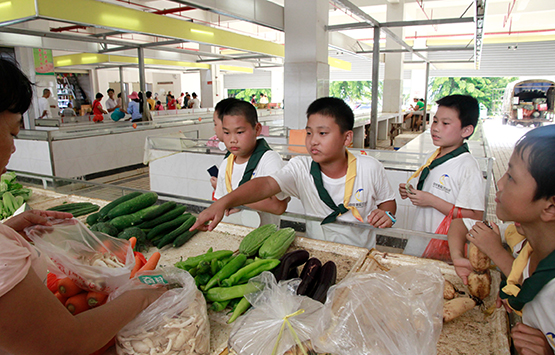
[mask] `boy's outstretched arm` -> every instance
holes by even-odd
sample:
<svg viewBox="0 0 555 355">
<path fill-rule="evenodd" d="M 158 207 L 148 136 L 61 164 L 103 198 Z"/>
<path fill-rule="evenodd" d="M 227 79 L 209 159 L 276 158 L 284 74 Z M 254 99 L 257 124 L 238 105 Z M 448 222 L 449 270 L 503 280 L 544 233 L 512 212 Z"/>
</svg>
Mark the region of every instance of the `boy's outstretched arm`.
<svg viewBox="0 0 555 355">
<path fill-rule="evenodd" d="M 452 219 L 447 235 L 449 247 L 452 260 L 457 274 L 466 286 L 468 283 L 468 276 L 473 270 L 471 263 L 464 255 L 464 250 L 466 242 L 466 235 L 468 231 L 462 219 Z"/>
<path fill-rule="evenodd" d="M 225 211 L 231 208 L 260 201 L 275 195 L 281 191 L 280 187 L 274 178 L 267 176 L 253 179 L 239 187 L 212 204 L 209 208 L 200 213 L 195 224 L 189 230 L 197 229 L 202 230 L 213 230 L 223 218 Z M 208 221 L 213 221 L 207 226 L 203 224 Z"/>
<path fill-rule="evenodd" d="M 277 215 L 280 215 L 284 213 L 291 198 L 287 198 L 283 200 L 279 200 L 275 195 L 264 200 L 249 204 L 245 205 L 245 206 L 258 211 L 267 212 Z"/>
<path fill-rule="evenodd" d="M 521 323 L 517 323 L 513 328 L 511 332 L 514 345 L 518 353 L 522 355 L 553 355 L 554 353 L 552 348 L 542 331 L 531 327 Z"/>
</svg>

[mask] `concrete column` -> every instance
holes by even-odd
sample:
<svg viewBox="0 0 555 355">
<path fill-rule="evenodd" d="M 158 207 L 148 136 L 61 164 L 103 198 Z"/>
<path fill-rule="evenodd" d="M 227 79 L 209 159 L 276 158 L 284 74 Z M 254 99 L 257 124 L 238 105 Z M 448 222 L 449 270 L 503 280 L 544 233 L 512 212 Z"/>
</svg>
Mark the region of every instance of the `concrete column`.
<svg viewBox="0 0 555 355">
<path fill-rule="evenodd" d="M 413 69 L 411 73 L 411 96 L 409 101 L 412 105 L 414 97 L 420 98 L 424 98 L 426 95 L 427 87 L 425 87 L 426 75 L 426 67 L 424 63 L 417 69 Z M 416 39 L 414 42 L 414 48 L 426 48 L 426 39 Z M 412 60 L 419 61 L 422 59 L 413 54 Z M 427 56 L 427 52 L 423 52 L 420 54 Z"/>
<path fill-rule="evenodd" d="M 385 53 L 384 82 L 382 112 L 401 112 L 403 88 L 402 84 L 403 68 L 403 53 Z M 404 0 L 399 0 L 398 3 L 387 2 L 387 6 L 386 21 L 404 21 Z M 386 41 L 386 49 L 398 49 L 403 48 L 398 43 L 388 38 Z M 391 29 L 398 37 L 403 38 L 403 27 L 392 27 Z"/>
<path fill-rule="evenodd" d="M 24 47 L 15 47 L 15 53 L 16 59 L 23 73 L 27 74 L 26 75 L 32 83 L 36 83 L 36 75 L 34 63 L 33 49 Z M 37 118 L 38 106 L 38 98 L 43 95 L 41 91 L 40 93 L 36 90 L 34 90 L 34 94 L 32 98 L 32 102 L 30 107 L 26 113 L 23 116 L 24 127 L 27 129 L 35 129 L 35 121 L 33 121 Z"/>
<path fill-rule="evenodd" d="M 201 107 L 206 108 L 214 107 L 219 101 L 223 99 L 223 86 L 222 77 L 219 71 L 219 65 L 212 64 L 209 69 L 200 69 L 200 93 Z M 203 45 L 198 46 L 200 51 L 209 52 L 216 52 L 217 48 L 213 46 Z"/>
<path fill-rule="evenodd" d="M 283 67 L 277 67 L 270 70 L 271 74 L 271 102 L 281 104 L 284 98 L 284 71 Z"/>
<path fill-rule="evenodd" d="M 329 95 L 329 66 L 327 62 L 328 54 L 328 35 L 324 28 L 328 23 L 329 2 L 325 0 L 285 0 L 284 12 L 285 46 L 284 93 L 284 103 L 285 107 L 284 118 L 285 126 L 291 129 L 303 129 L 306 125 L 306 118 L 305 113 L 309 104 L 317 98 Z"/>
</svg>

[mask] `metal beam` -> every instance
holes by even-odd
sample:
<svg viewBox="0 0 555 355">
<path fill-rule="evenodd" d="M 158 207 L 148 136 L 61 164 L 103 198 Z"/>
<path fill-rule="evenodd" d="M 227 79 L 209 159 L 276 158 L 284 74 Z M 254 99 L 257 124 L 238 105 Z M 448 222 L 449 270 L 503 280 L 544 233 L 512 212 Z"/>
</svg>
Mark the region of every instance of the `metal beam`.
<svg viewBox="0 0 555 355">
<path fill-rule="evenodd" d="M 109 48 L 100 50 L 97 52 L 102 54 L 107 53 L 114 52 L 126 50 L 137 48 L 138 47 L 123 46 L 119 46 L 117 47 Z"/>
<path fill-rule="evenodd" d="M 369 136 L 370 134 L 369 149 L 376 149 L 377 144 L 377 140 L 378 112 L 378 104 L 379 82 L 379 63 L 380 31 L 380 27 L 374 27 L 373 40 L 372 72 L 372 83 L 371 94 L 372 98 L 371 105 L 371 122 Z"/>
<path fill-rule="evenodd" d="M 459 51 L 474 51 L 474 48 L 470 47 L 440 47 L 438 48 L 430 47 L 428 48 L 416 49 L 412 48 L 414 52 L 438 52 Z M 410 52 L 406 49 L 383 49 L 379 51 L 381 52 L 379 53 L 395 53 Z M 359 54 L 368 54 L 373 53 L 370 51 L 362 51 L 358 52 L 355 53 Z"/>
<path fill-rule="evenodd" d="M 253 55 L 251 56 L 246 56 L 232 57 L 216 59 L 203 59 L 195 61 L 198 63 L 203 63 L 220 61 L 235 60 L 242 60 L 257 59 L 270 58 L 274 58 L 271 56 L 261 56 Z"/>
<path fill-rule="evenodd" d="M 158 46 L 171 45 L 185 43 L 190 41 L 181 40 L 177 39 L 175 40 L 170 40 L 158 42 L 154 42 L 142 44 L 139 46 L 142 48 L 156 47 Z"/>
<path fill-rule="evenodd" d="M 439 60 L 433 61 L 435 60 L 421 61 L 405 61 L 402 63 L 407 64 L 424 64 L 429 62 L 431 64 L 449 64 L 468 63 L 473 63 L 472 59 L 468 60 Z"/>
<path fill-rule="evenodd" d="M 397 21 L 380 23 L 379 26 L 382 27 L 397 27 L 420 26 L 433 25 L 448 24 L 465 23 L 474 22 L 474 17 L 466 17 L 464 18 L 452 18 L 436 19 L 426 20 L 404 21 Z M 326 26 L 327 31 L 339 31 L 355 29 L 363 29 L 375 27 L 375 25 L 364 22 L 358 22 L 354 23 Z"/>
</svg>

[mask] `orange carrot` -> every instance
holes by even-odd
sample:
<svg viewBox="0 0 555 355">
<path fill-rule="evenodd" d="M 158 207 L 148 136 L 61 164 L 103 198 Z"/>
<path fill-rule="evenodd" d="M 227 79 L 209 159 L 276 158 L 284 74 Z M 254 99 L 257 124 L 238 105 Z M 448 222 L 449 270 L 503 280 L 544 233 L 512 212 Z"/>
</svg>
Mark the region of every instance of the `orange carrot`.
<svg viewBox="0 0 555 355">
<path fill-rule="evenodd" d="M 137 240 L 137 238 L 136 237 L 132 237 L 130 238 L 129 239 L 130 245 L 132 249 L 135 249 L 136 244 Z"/>
<path fill-rule="evenodd" d="M 93 291 L 89 291 L 91 292 L 88 292 L 86 297 L 88 306 L 92 308 L 96 307 L 104 303 L 108 296 L 109 295 L 107 295 L 103 293 Z"/>
<path fill-rule="evenodd" d="M 108 343 L 98 350 L 90 354 L 91 355 L 101 355 L 105 353 L 108 349 L 114 345 L 115 345 L 115 337 L 116 339 L 115 335 Z"/>
<path fill-rule="evenodd" d="M 159 252 L 154 252 L 148 260 L 147 263 L 144 264 L 139 271 L 139 272 L 143 271 L 154 270 L 156 267 L 160 259 L 161 255 Z"/>
<path fill-rule="evenodd" d="M 58 279 L 53 273 L 49 272 L 47 275 L 47 287 L 50 291 L 54 293 L 58 291 Z"/>
<path fill-rule="evenodd" d="M 135 255 L 135 263 L 134 267 L 131 272 L 130 277 L 131 278 L 133 278 L 135 275 L 141 268 L 144 265 L 141 259 L 138 255 Z"/>
<path fill-rule="evenodd" d="M 66 277 L 67 278 L 61 279 L 58 282 L 58 292 L 62 295 L 66 297 L 71 297 L 83 291 L 82 290 L 82 289 L 73 282 L 70 278 Z"/>
<path fill-rule="evenodd" d="M 61 303 L 65 305 L 65 303 L 67 299 L 66 297 L 62 295 L 58 292 L 55 292 L 54 295 L 59 299 Z"/>
<path fill-rule="evenodd" d="M 76 315 L 80 313 L 89 309 L 89 307 L 87 301 L 87 292 L 83 292 L 68 298 L 65 304 L 66 308 L 74 315 Z"/>
</svg>

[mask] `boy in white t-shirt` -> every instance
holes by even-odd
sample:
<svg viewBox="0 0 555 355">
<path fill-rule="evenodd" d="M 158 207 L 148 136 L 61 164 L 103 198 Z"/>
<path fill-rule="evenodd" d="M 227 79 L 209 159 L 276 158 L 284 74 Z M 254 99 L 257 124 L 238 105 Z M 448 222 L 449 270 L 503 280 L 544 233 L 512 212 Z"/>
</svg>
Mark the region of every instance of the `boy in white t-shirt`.
<svg viewBox="0 0 555 355">
<path fill-rule="evenodd" d="M 234 100 L 222 109 L 222 120 L 223 140 L 229 152 L 220 166 L 214 198 L 219 199 L 255 177 L 261 177 L 270 175 L 281 169 L 283 165 L 280 155 L 272 150 L 263 138 L 257 139 L 262 127 L 258 121 L 256 109 L 246 101 Z M 260 213 L 261 225 L 272 223 L 279 225 L 279 215 L 283 213 L 287 207 L 288 199 L 284 198 L 279 199 L 273 195 L 255 203 L 251 203 L 246 206 L 264 213 Z"/>
<path fill-rule="evenodd" d="M 477 124 L 479 115 L 479 107 L 476 99 L 466 95 L 450 95 L 437 101 L 438 107 L 430 129 L 433 144 L 439 147 L 429 158 L 426 164 L 411 176 L 406 184 L 400 183 L 399 188 L 400 195 L 404 199 L 409 198 L 413 205 L 417 206 L 413 221 L 409 226 L 410 229 L 436 234 L 441 223 L 448 214 L 454 209 L 453 218 L 457 218 L 460 213 L 465 218 L 481 220 L 485 206 L 483 180 L 482 174 L 477 161 L 470 153 L 467 145 L 464 141 L 472 135 Z M 415 255 L 421 255 L 428 242 L 422 238 L 410 237 L 405 252 Z M 410 181 L 415 177 L 419 178 L 416 186 L 411 186 Z"/>
<path fill-rule="evenodd" d="M 384 228 L 392 226 L 395 219 L 396 205 L 393 191 L 386 178 L 383 166 L 375 158 L 362 156 L 355 157 L 345 149 L 351 143 L 353 135 L 354 116 L 351 108 L 340 99 L 329 97 L 325 97 L 316 100 L 307 108 L 306 147 L 311 157 L 299 156 L 291 159 L 286 167 L 268 177 L 254 179 L 223 198 L 201 213 L 195 227 L 212 230 L 220 221 L 225 210 L 236 206 L 261 200 L 281 193 L 299 198 L 307 214 L 323 219 L 324 228 L 328 228 L 327 223 L 335 221 L 358 222 L 366 221 L 375 227 Z M 374 247 L 376 242 L 361 232 L 361 227 L 355 230 L 348 228 L 333 228 L 332 234 L 324 232 L 324 239 L 367 247 Z M 203 226 L 204 222 L 213 220 L 210 226 Z M 308 236 L 313 237 L 309 231 Z"/>
</svg>

